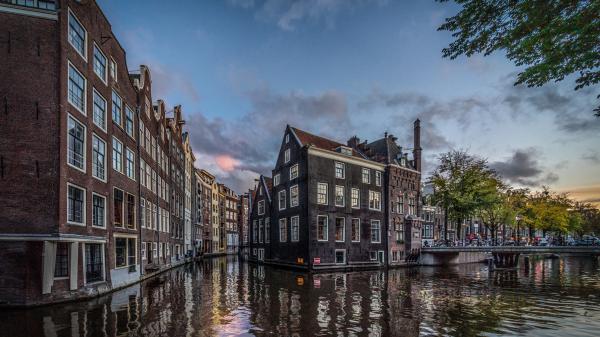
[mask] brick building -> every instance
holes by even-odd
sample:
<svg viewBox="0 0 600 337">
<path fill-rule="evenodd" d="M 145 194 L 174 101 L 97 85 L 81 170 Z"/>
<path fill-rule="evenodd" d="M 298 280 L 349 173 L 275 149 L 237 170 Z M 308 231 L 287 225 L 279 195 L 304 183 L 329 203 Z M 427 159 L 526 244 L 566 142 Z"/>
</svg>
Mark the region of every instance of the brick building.
<svg viewBox="0 0 600 337">
<path fill-rule="evenodd" d="M 144 65 L 134 74 L 130 74 L 126 63 L 125 52 L 112 31 L 110 24 L 95 1 L 25 1 L 3 0 L 0 4 L 0 29 L 7 34 L 6 43 L 0 44 L 0 99 L 2 103 L 0 118 L 0 268 L 4 273 L 0 288 L 0 300 L 4 304 L 28 305 L 97 294 L 137 281 L 153 271 L 183 262 L 183 227 L 184 169 L 181 110 L 178 106 L 170 119 L 163 102 L 152 103 L 150 72 Z"/>
<path fill-rule="evenodd" d="M 241 256 L 245 259 L 247 259 L 249 255 L 249 228 L 248 224 L 249 220 L 249 216 L 251 195 L 252 191 L 250 191 L 239 196 L 238 205 L 237 220 L 239 245 L 238 249 Z"/>
<path fill-rule="evenodd" d="M 196 203 L 199 216 L 200 229 L 202 237 L 202 253 L 207 254 L 212 253 L 213 246 L 212 213 L 212 186 L 215 182 L 215 177 L 207 171 L 202 169 L 196 169 L 197 191 L 197 201 Z"/>
</svg>

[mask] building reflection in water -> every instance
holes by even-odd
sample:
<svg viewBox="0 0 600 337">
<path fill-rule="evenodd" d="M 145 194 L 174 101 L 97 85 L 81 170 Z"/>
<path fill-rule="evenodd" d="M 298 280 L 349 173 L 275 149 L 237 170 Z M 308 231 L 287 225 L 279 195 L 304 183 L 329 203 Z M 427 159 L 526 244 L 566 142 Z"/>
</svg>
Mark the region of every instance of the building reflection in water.
<svg viewBox="0 0 600 337">
<path fill-rule="evenodd" d="M 397 269 L 386 271 L 312 274 L 241 263 L 234 257 L 224 257 L 182 267 L 169 271 L 154 279 L 86 302 L 75 302 L 24 310 L 2 310 L 0 329 L 5 336 L 184 336 L 279 335 L 285 336 L 328 335 L 361 336 L 428 336 L 451 335 L 472 336 L 514 334 L 537 336 L 551 332 L 573 335 L 600 328 L 600 268 L 597 258 L 533 259 L 521 264 L 520 270 L 489 273 L 484 265 L 477 264 L 446 268 Z"/>
</svg>

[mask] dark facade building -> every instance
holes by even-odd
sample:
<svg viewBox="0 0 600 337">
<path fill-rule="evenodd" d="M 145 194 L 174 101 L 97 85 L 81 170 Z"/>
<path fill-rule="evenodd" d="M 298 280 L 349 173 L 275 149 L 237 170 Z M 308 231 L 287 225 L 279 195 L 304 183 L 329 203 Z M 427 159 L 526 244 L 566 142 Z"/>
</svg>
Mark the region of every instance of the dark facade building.
<svg viewBox="0 0 600 337">
<path fill-rule="evenodd" d="M 370 143 L 360 141 L 358 137 L 352 137 L 346 145 L 288 126 L 285 131 L 275 168 L 272 173 L 272 181 L 262 176 L 253 197 L 250 219 L 250 234 L 251 260 L 315 270 L 324 269 L 353 269 L 403 265 L 413 262 L 418 256 L 421 244 L 420 191 L 421 169 L 420 123 L 417 119 L 414 126 L 414 148 L 411 160 L 396 142 L 397 138 L 386 134 L 384 138 Z"/>
<path fill-rule="evenodd" d="M 39 304 L 77 297 L 90 296 L 136 282 L 154 270 L 168 267 L 179 262 L 171 246 L 180 244 L 174 222 L 167 215 L 174 205 L 168 196 L 179 191 L 171 188 L 173 176 L 168 169 L 176 154 L 168 148 L 170 139 L 166 127 L 175 133 L 174 141 L 180 145 L 180 113 L 168 120 L 163 103 L 152 104 L 150 73 L 143 65 L 135 74 L 129 74 L 124 51 L 113 33 L 110 24 L 95 1 L 3 0 L 0 4 L 0 29 L 5 32 L 8 40 L 0 45 L 0 99 L 3 103 L 3 112 L 0 116 L 0 242 L 0 269 L 4 272 L 0 287 L 0 304 L 17 305 Z"/>
<path fill-rule="evenodd" d="M 271 261 L 270 247 L 271 237 L 271 230 L 270 217 L 272 205 L 271 199 L 272 187 L 272 179 L 260 175 L 259 182 L 253 194 L 251 202 L 251 208 L 249 222 L 249 255 L 248 259 L 254 261 L 262 262 L 266 260 Z"/>
<path fill-rule="evenodd" d="M 238 209 L 237 222 L 238 229 L 239 247 L 238 247 L 240 255 L 245 259 L 247 259 L 249 255 L 249 228 L 248 224 L 249 222 L 250 200 L 251 190 L 250 192 L 240 195 L 237 205 Z"/>
</svg>

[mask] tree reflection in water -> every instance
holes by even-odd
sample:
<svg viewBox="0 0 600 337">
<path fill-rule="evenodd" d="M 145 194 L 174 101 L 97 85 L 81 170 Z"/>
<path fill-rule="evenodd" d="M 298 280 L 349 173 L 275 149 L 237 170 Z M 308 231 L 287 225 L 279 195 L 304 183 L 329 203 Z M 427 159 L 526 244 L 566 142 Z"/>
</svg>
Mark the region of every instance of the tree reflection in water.
<svg viewBox="0 0 600 337">
<path fill-rule="evenodd" d="M 600 270 L 597 258 L 530 259 L 517 270 L 489 273 L 484 265 L 476 264 L 444 268 L 395 269 L 386 271 L 311 274 L 243 263 L 231 256 L 189 265 L 166 272 L 159 277 L 96 299 L 31 309 L 3 310 L 0 322 L 0 330 L 4 336 L 182 336 L 279 335 L 283 336 L 332 335 L 357 336 L 450 336 L 519 335 L 537 336 L 551 334 L 582 335 L 600 330 Z"/>
</svg>

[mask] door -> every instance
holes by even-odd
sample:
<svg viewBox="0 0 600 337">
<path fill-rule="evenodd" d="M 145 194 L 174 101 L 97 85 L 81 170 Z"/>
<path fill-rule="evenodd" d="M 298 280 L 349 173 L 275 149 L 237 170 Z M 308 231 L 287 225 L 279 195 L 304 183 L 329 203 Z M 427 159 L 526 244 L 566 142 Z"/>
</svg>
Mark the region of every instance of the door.
<svg viewBox="0 0 600 337">
<path fill-rule="evenodd" d="M 385 260 L 384 262 L 384 251 L 378 251 L 378 261 L 380 264 L 384 264 Z"/>
</svg>

